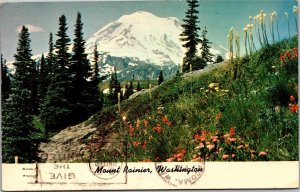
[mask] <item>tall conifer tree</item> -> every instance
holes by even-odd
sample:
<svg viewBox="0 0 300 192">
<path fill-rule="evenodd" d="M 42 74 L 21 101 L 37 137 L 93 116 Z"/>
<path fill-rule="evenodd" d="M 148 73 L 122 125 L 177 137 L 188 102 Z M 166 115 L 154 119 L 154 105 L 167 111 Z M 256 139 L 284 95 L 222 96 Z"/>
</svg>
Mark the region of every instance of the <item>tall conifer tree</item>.
<svg viewBox="0 0 300 192">
<path fill-rule="evenodd" d="M 158 85 L 160 85 L 164 80 L 163 73 L 161 69 L 158 79 Z"/>
<path fill-rule="evenodd" d="M 139 81 L 138 80 L 137 87 L 137 91 L 138 91 L 142 90 L 141 86 Z"/>
<path fill-rule="evenodd" d="M 14 157 L 18 156 L 20 162 L 32 162 L 38 160 L 37 150 L 38 152 L 38 141 L 34 138 L 36 131 L 32 123 L 33 115 L 32 88 L 32 75 L 36 69 L 34 69 L 34 63 L 31 57 L 32 55 L 30 47 L 30 36 L 27 28 L 23 26 L 19 35 L 19 40 L 16 54 L 14 55 L 15 59 L 14 66 L 15 64 L 16 70 L 12 87 L 11 94 L 4 107 L 3 106 L 2 131 L 2 158 L 3 162 L 14 162 Z"/>
<path fill-rule="evenodd" d="M 95 81 L 99 83 L 100 79 L 99 74 L 99 68 L 98 63 L 99 57 L 99 53 L 97 49 L 97 44 L 95 44 L 94 50 L 93 55 L 94 53 L 94 61 L 93 59 L 94 67 L 93 69 L 94 71 L 92 78 L 92 81 Z"/>
<path fill-rule="evenodd" d="M 89 114 L 89 110 L 86 106 L 91 104 L 89 100 L 90 94 L 88 88 L 88 84 L 86 79 L 91 76 L 91 68 L 89 62 L 87 58 L 87 54 L 85 54 L 85 42 L 83 38 L 83 34 L 82 30 L 83 28 L 83 24 L 81 19 L 81 15 L 78 11 L 75 27 L 74 35 L 75 37 L 73 41 L 73 48 L 72 61 L 70 67 L 70 72 L 73 80 L 72 82 L 73 86 L 72 93 L 72 99 L 71 101 L 73 106 L 72 113 L 72 119 L 76 119 L 78 123 L 79 122 L 87 118 Z"/>
<path fill-rule="evenodd" d="M 2 104 L 3 104 L 5 100 L 9 97 L 11 82 L 8 71 L 6 64 L 6 62 L 3 58 L 3 57 L 2 53 L 0 57 L 1 67 L 1 94 Z"/>
<path fill-rule="evenodd" d="M 53 35 L 51 32 L 49 35 L 49 41 L 48 46 L 49 44 L 49 50 L 48 54 L 46 58 L 47 65 L 46 70 L 48 74 L 48 83 L 50 83 L 51 77 L 50 77 L 53 73 L 53 68 L 55 63 L 54 46 L 53 39 Z"/>
<path fill-rule="evenodd" d="M 183 47 L 187 48 L 187 50 L 183 59 L 183 70 L 184 72 L 189 71 L 190 65 L 191 64 L 193 64 L 193 60 L 196 56 L 197 52 L 197 46 L 200 41 L 201 43 L 200 37 L 199 39 L 198 30 L 199 32 L 200 28 L 198 25 L 198 15 L 196 15 L 200 12 L 196 9 L 199 5 L 198 0 L 187 0 L 188 5 L 188 9 L 186 12 L 186 16 L 183 20 L 183 25 L 182 23 L 183 31 L 180 35 L 180 40 L 183 41 Z"/>
<path fill-rule="evenodd" d="M 101 109 L 103 105 L 103 94 L 100 90 L 99 88 L 99 84 L 101 80 L 99 74 L 99 69 L 98 65 L 99 53 L 97 50 L 97 46 L 95 43 L 94 53 L 94 57 L 93 62 L 94 64 L 92 77 L 90 82 L 89 83 L 89 97 L 88 102 L 89 100 L 88 107 L 87 107 L 89 111 L 88 115 L 91 115 L 96 112 L 100 110 L 102 110 Z"/>
<path fill-rule="evenodd" d="M 111 75 L 111 79 L 109 85 L 109 93 L 108 97 L 112 104 L 116 104 L 118 102 L 118 98 L 117 96 L 119 89 L 118 91 L 119 85 L 119 83 L 117 77 L 117 73 L 114 71 Z"/>
<path fill-rule="evenodd" d="M 40 116 L 41 119 L 44 124 L 46 131 L 46 133 L 50 131 L 56 131 L 72 123 L 72 119 L 70 117 L 71 110 L 70 95 L 69 91 L 72 87 L 70 74 L 67 67 L 71 66 L 70 65 L 70 59 L 71 55 L 68 51 L 68 47 L 70 44 L 70 40 L 66 33 L 68 28 L 67 27 L 66 18 L 63 14 L 59 19 L 59 29 L 56 35 L 58 38 L 55 45 L 56 49 L 55 62 L 52 67 L 52 72 L 50 84 L 48 88 L 47 94 L 44 100 L 41 111 Z"/>
<path fill-rule="evenodd" d="M 40 62 L 39 72 L 38 79 L 38 95 L 41 102 L 43 101 L 47 93 L 48 83 L 48 74 L 47 70 L 46 61 L 44 57 L 44 54 L 42 54 Z"/>
<path fill-rule="evenodd" d="M 201 57 L 206 63 L 210 62 L 214 62 L 213 61 L 212 59 L 214 55 L 210 52 L 210 48 L 211 48 L 210 46 L 211 42 L 207 39 L 206 34 L 207 36 L 207 31 L 206 26 L 202 32 L 202 36 L 201 34 L 202 40 L 201 53 Z"/>
</svg>

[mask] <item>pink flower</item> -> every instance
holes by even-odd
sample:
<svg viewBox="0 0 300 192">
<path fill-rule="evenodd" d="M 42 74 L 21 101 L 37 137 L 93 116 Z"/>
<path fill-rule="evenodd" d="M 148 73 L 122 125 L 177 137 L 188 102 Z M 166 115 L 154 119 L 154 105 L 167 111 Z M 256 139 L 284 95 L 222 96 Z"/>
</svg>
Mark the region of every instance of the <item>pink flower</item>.
<svg viewBox="0 0 300 192">
<path fill-rule="evenodd" d="M 138 130 L 140 126 L 140 121 L 141 120 L 137 119 L 136 124 L 136 130 Z"/>
<path fill-rule="evenodd" d="M 198 134 L 197 133 L 194 137 L 194 140 L 196 140 L 200 139 L 200 135 Z"/>
<path fill-rule="evenodd" d="M 222 157 L 223 160 L 227 160 L 229 157 L 230 156 L 226 154 L 225 153 Z"/>
<path fill-rule="evenodd" d="M 133 142 L 134 147 L 136 147 L 140 145 L 141 143 L 142 142 L 134 141 Z"/>
<path fill-rule="evenodd" d="M 166 162 L 171 162 L 175 159 L 172 157 L 167 159 L 166 158 Z"/>
<path fill-rule="evenodd" d="M 132 135 L 134 131 L 134 129 L 131 123 L 129 126 L 129 131 L 131 136 Z"/>
<path fill-rule="evenodd" d="M 230 142 L 236 142 L 236 138 L 230 138 Z"/>
<path fill-rule="evenodd" d="M 207 145 L 207 147 L 209 150 L 210 151 L 215 148 L 215 145 L 213 144 L 209 145 Z"/>
<path fill-rule="evenodd" d="M 149 123 L 149 121 L 145 120 L 144 119 L 144 123 L 145 127 L 147 127 Z"/>
<path fill-rule="evenodd" d="M 137 162 L 153 162 L 149 159 L 143 159 L 139 161 Z"/>
<path fill-rule="evenodd" d="M 200 146 L 201 149 L 202 147 L 203 149 L 204 145 L 201 141 Z"/>
<path fill-rule="evenodd" d="M 259 153 L 259 156 L 266 156 L 268 154 L 266 152 L 262 151 Z"/>
</svg>

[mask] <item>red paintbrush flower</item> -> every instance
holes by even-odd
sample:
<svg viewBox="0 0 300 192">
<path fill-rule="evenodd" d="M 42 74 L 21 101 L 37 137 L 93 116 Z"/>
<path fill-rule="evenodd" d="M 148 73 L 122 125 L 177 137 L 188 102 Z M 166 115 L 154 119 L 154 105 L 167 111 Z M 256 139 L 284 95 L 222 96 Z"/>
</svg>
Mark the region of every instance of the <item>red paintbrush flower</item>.
<svg viewBox="0 0 300 192">
<path fill-rule="evenodd" d="M 235 135 L 235 129 L 236 128 L 232 127 L 230 129 L 230 135 Z"/>
</svg>

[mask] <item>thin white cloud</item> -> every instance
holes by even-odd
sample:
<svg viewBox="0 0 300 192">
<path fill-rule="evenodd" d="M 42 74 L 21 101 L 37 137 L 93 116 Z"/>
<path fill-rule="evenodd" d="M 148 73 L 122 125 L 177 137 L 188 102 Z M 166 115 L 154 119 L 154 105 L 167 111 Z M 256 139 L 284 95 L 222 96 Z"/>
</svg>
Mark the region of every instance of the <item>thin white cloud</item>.
<svg viewBox="0 0 300 192">
<path fill-rule="evenodd" d="M 29 31 L 29 32 L 33 33 L 38 32 L 43 32 L 44 30 L 42 27 L 31 24 L 26 24 L 25 27 L 27 27 Z M 21 26 L 18 26 L 16 30 L 17 32 L 21 32 L 22 26 L 24 25 L 19 25 Z"/>
</svg>

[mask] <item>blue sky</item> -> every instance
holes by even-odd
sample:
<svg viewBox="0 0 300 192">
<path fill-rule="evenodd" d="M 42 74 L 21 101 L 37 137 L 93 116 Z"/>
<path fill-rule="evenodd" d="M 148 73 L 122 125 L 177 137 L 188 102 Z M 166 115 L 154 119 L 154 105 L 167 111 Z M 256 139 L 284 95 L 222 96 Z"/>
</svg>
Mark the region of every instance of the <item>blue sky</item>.
<svg viewBox="0 0 300 192">
<path fill-rule="evenodd" d="M 18 38 L 17 28 L 22 25 L 29 24 L 35 32 L 31 32 L 31 46 L 33 54 L 47 52 L 48 48 L 48 37 L 50 32 L 56 34 L 58 27 L 58 19 L 63 13 L 67 18 L 68 28 L 68 35 L 73 40 L 74 27 L 77 11 L 82 12 L 82 19 L 84 23 L 84 38 L 87 38 L 108 23 L 116 20 L 124 14 L 130 14 L 137 11 L 148 11 L 160 17 L 176 17 L 181 20 L 185 17 L 186 3 L 184 0 L 166 0 L 164 1 L 104 1 L 82 2 L 29 2 L 7 3 L 1 5 L 0 28 L 1 51 L 7 60 L 12 60 L 16 49 Z M 253 16 L 257 14 L 262 10 L 269 13 L 275 10 L 278 14 L 279 18 L 279 28 L 282 36 L 287 37 L 287 23 L 283 12 L 288 12 L 290 20 L 291 30 L 295 35 L 295 27 L 294 18 L 292 12 L 293 5 L 297 5 L 295 0 L 215 0 L 200 0 L 199 13 L 200 28 L 207 27 L 209 40 L 216 44 L 227 47 L 227 41 L 226 37 L 229 29 L 232 25 L 236 29 L 242 31 L 243 27 L 249 22 L 249 15 Z M 243 32 L 239 35 L 243 36 Z"/>
</svg>

